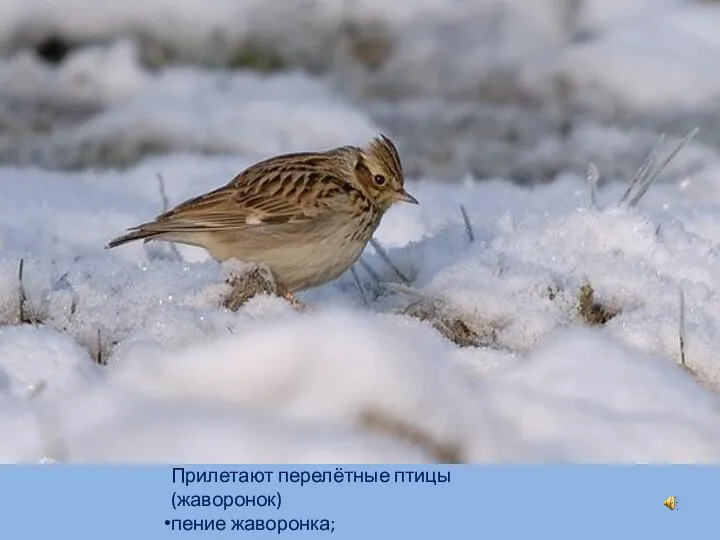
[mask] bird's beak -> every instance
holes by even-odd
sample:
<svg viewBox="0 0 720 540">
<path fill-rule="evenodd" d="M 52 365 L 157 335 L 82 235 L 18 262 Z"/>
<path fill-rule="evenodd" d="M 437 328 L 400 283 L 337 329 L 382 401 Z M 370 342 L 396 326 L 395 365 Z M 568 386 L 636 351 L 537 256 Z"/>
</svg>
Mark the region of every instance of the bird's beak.
<svg viewBox="0 0 720 540">
<path fill-rule="evenodd" d="M 405 191 L 405 189 L 396 192 L 395 200 L 398 202 L 404 202 L 412 204 L 419 204 L 419 201 L 414 197 Z"/>
</svg>

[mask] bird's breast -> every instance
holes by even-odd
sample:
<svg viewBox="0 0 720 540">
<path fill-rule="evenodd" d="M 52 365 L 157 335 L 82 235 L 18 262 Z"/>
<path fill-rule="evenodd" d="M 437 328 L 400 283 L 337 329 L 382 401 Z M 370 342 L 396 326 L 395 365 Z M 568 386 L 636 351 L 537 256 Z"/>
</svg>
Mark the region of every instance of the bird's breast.
<svg viewBox="0 0 720 540">
<path fill-rule="evenodd" d="M 365 216 L 355 220 L 351 220 L 332 228 L 328 228 L 321 232 L 302 238 L 277 250 L 272 250 L 264 253 L 265 262 L 271 269 L 278 282 L 290 290 L 295 291 L 321 285 L 335 279 L 348 270 L 359 258 L 379 224 L 379 219 L 373 219 L 373 216 Z"/>
</svg>

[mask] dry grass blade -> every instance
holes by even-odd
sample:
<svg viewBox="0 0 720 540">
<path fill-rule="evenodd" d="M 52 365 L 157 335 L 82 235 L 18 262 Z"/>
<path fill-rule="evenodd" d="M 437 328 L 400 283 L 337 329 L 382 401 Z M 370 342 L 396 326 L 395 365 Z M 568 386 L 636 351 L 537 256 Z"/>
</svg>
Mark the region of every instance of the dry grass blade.
<svg viewBox="0 0 720 540">
<path fill-rule="evenodd" d="M 697 135 L 699 128 L 695 127 L 685 136 L 670 154 L 659 164 L 657 168 L 650 173 L 644 183 L 639 186 L 638 191 L 628 204 L 631 207 L 635 207 L 650 187 L 656 180 L 662 172 L 667 166 L 688 143 Z"/>
<path fill-rule="evenodd" d="M 39 324 L 41 321 L 36 314 L 32 313 L 28 306 L 27 296 L 24 284 L 24 260 L 22 257 L 19 262 L 18 271 L 18 307 L 17 324 Z"/>
<path fill-rule="evenodd" d="M 19 301 L 18 310 L 18 323 L 21 324 L 26 321 L 25 313 L 26 299 L 26 294 L 24 288 L 23 280 L 24 266 L 24 259 L 21 258 L 19 262 L 18 271 L 18 297 Z"/>
<path fill-rule="evenodd" d="M 716 388 L 716 385 L 709 381 L 705 375 L 691 366 L 687 362 L 687 356 L 686 349 L 687 345 L 686 336 L 686 305 L 684 291 L 681 289 L 679 293 L 679 309 L 678 334 L 680 361 L 681 368 L 696 381 L 701 385 Z"/>
<path fill-rule="evenodd" d="M 662 160 L 658 162 L 659 148 L 666 138 L 663 134 L 658 143 L 654 146 L 646 159 L 630 182 L 628 187 L 619 201 L 619 205 L 624 205 L 628 207 L 635 207 L 646 193 L 651 186 L 668 165 L 687 144 L 697 135 L 699 128 L 696 127 L 691 130 L 667 156 Z"/>
<path fill-rule="evenodd" d="M 683 290 L 681 288 L 679 296 L 679 324 L 678 333 L 679 343 L 680 359 L 682 367 L 686 367 L 685 338 L 685 299 Z"/>
<path fill-rule="evenodd" d="M 162 203 L 162 209 L 163 213 L 168 211 L 170 208 L 169 199 L 166 191 L 164 178 L 161 173 L 157 173 L 156 177 L 158 181 L 158 188 Z M 175 244 L 171 242 L 169 243 L 170 249 L 174 257 L 178 260 L 182 262 L 183 258 Z"/>
<path fill-rule="evenodd" d="M 97 349 L 96 354 L 96 360 L 97 364 L 102 365 L 107 365 L 107 360 L 104 356 L 103 351 L 102 336 L 101 331 L 98 327 L 97 332 L 97 340 L 96 345 Z"/>
<path fill-rule="evenodd" d="M 381 411 L 367 410 L 359 412 L 358 423 L 361 428 L 368 431 L 378 433 L 410 444 L 420 448 L 437 463 L 448 464 L 461 464 L 465 462 L 464 453 L 461 445 L 453 441 L 444 441 L 438 440 L 430 434 L 400 419 L 394 418 Z"/>
<path fill-rule="evenodd" d="M 468 214 L 464 205 L 460 204 L 459 206 L 463 219 L 466 230 L 470 243 L 474 243 L 474 232 Z"/>
<path fill-rule="evenodd" d="M 380 277 L 376 271 L 365 261 L 360 258 L 357 262 L 370 276 L 374 280 L 376 284 L 379 284 L 381 281 Z"/>
<path fill-rule="evenodd" d="M 430 299 L 426 295 L 410 286 L 402 284 L 389 282 L 379 282 L 380 286 L 392 292 L 404 295 L 411 298 L 418 299 Z"/>
<path fill-rule="evenodd" d="M 597 208 L 597 186 L 599 179 L 599 171 L 597 167 L 594 163 L 590 163 L 588 170 L 587 179 L 589 195 L 589 208 Z"/>
<path fill-rule="evenodd" d="M 388 265 L 405 284 L 409 284 L 411 280 L 403 274 L 391 259 L 384 248 L 382 246 L 375 238 L 371 238 L 370 241 L 371 244 L 377 253 L 386 265 Z"/>
<path fill-rule="evenodd" d="M 351 267 L 351 272 L 354 279 L 355 283 L 361 294 L 363 301 L 366 306 L 370 304 L 370 301 L 366 292 L 360 280 L 356 270 L 355 266 Z"/>
<path fill-rule="evenodd" d="M 629 198 L 636 186 L 645 181 L 649 171 L 656 159 L 659 147 L 665 140 L 665 135 L 664 133 L 652 148 L 645 160 L 637 171 L 635 175 L 631 180 L 627 188 L 619 202 L 620 205 L 624 204 Z"/>
<path fill-rule="evenodd" d="M 161 173 L 157 173 L 156 177 L 158 181 L 159 192 L 162 202 L 163 212 L 166 212 L 169 208 L 169 199 L 166 192 L 165 185 L 164 177 Z"/>
</svg>

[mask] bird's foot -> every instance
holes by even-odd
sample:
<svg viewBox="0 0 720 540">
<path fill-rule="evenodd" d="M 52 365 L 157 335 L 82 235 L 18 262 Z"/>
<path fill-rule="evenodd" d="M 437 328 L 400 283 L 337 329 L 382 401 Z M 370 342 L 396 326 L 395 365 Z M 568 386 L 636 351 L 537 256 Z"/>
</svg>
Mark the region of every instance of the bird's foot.
<svg viewBox="0 0 720 540">
<path fill-rule="evenodd" d="M 291 292 L 283 287 L 278 286 L 278 294 L 284 299 L 295 309 L 299 311 L 306 311 L 308 308 L 308 306 L 300 300 Z"/>
</svg>

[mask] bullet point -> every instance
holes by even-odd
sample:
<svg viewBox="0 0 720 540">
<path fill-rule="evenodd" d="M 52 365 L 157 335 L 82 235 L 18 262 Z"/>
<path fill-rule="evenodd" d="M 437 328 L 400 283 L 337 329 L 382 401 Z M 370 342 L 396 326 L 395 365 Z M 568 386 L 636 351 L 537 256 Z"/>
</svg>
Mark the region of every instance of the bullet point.
<svg viewBox="0 0 720 540">
<path fill-rule="evenodd" d="M 170 520 L 165 520 L 165 525 L 170 525 L 171 521 L 170 523 Z"/>
</svg>

